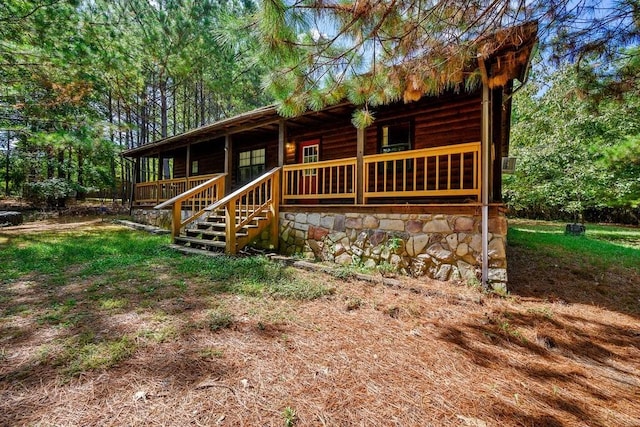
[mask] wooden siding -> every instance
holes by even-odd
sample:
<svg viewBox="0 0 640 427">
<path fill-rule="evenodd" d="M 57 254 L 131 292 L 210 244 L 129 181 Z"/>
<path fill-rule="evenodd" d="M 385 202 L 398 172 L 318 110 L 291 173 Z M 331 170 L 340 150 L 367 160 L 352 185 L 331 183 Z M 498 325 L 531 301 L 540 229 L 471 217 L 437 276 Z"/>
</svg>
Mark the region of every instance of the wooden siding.
<svg viewBox="0 0 640 427">
<path fill-rule="evenodd" d="M 182 148 L 177 149 L 169 152 L 164 153 L 161 155 L 163 159 L 173 159 L 173 165 L 172 178 L 182 178 L 186 177 L 186 174 L 184 158 L 186 155 L 186 149 Z M 169 179 L 166 176 L 165 179 Z"/>
<path fill-rule="evenodd" d="M 186 159 L 184 155 L 179 157 L 174 158 L 173 167 L 173 177 L 176 178 L 185 178 L 186 176 Z"/>
<path fill-rule="evenodd" d="M 224 138 L 218 138 L 213 140 L 191 146 L 191 162 L 198 160 L 198 173 L 195 175 L 203 175 L 207 174 L 220 173 L 224 172 L 224 161 L 225 157 L 224 148 Z"/>
<path fill-rule="evenodd" d="M 336 116 L 335 119 L 329 122 L 320 122 L 314 127 L 309 126 L 302 129 L 290 129 L 288 135 L 288 140 L 296 142 L 296 150 L 287 151 L 285 159 L 285 164 L 293 164 L 298 163 L 299 150 L 298 145 L 301 142 L 314 139 L 320 139 L 320 161 L 333 160 L 347 158 L 356 156 L 356 143 L 357 131 L 351 123 L 351 118 L 348 114 L 344 116 Z"/>
<path fill-rule="evenodd" d="M 412 149 L 421 149 L 477 141 L 481 140 L 481 97 L 477 94 L 468 95 L 452 96 L 441 99 L 425 98 L 413 104 L 399 105 L 392 109 L 387 107 L 377 113 L 375 124 L 366 130 L 366 138 L 365 155 L 379 153 L 378 128 L 382 125 L 399 121 L 412 120 L 414 132 Z"/>
</svg>

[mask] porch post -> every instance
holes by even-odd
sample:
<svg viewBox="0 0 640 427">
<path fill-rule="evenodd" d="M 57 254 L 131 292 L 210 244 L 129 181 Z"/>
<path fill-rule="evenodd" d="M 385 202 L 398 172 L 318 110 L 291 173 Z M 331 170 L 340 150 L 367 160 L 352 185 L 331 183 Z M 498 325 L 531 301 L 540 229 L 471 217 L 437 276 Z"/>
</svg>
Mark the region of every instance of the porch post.
<svg viewBox="0 0 640 427">
<path fill-rule="evenodd" d="M 133 167 L 131 178 L 131 185 L 130 192 L 131 190 L 130 202 L 131 208 L 134 202 L 138 200 L 137 188 L 137 184 L 141 182 L 140 172 L 141 168 L 141 161 L 140 157 L 136 157 Z"/>
<path fill-rule="evenodd" d="M 356 204 L 364 204 L 364 163 L 363 159 L 364 155 L 365 138 L 366 136 L 364 128 L 357 128 L 357 147 L 356 178 Z"/>
<path fill-rule="evenodd" d="M 158 154 L 157 164 L 156 179 L 158 183 L 158 190 L 156 199 L 156 203 L 157 205 L 162 198 L 161 195 L 163 192 L 162 184 L 159 182 L 163 180 L 163 159 L 161 154 Z"/>
<path fill-rule="evenodd" d="M 190 142 L 187 146 L 186 151 L 186 176 L 187 184 L 191 175 L 191 144 Z"/>
<path fill-rule="evenodd" d="M 284 165 L 285 155 L 285 146 L 287 138 L 287 134 L 286 123 L 285 119 L 280 119 L 279 123 L 278 142 L 278 166 L 282 167 Z"/>
<path fill-rule="evenodd" d="M 225 194 L 230 194 L 232 186 L 233 159 L 232 144 L 232 139 L 231 135 L 227 134 L 225 136 L 225 166 L 224 171 L 227 175 L 225 178 Z"/>
<path fill-rule="evenodd" d="M 141 182 L 141 178 L 140 174 L 141 168 L 141 158 L 136 156 L 135 160 L 132 181 L 137 184 Z"/>
<path fill-rule="evenodd" d="M 482 213 L 482 287 L 488 289 L 488 234 L 489 210 L 489 180 L 491 156 L 490 117 L 491 108 L 490 93 L 487 85 L 483 83 L 482 102 L 482 116 L 481 137 L 482 141 L 481 146 L 481 162 L 482 186 L 481 191 Z"/>
</svg>

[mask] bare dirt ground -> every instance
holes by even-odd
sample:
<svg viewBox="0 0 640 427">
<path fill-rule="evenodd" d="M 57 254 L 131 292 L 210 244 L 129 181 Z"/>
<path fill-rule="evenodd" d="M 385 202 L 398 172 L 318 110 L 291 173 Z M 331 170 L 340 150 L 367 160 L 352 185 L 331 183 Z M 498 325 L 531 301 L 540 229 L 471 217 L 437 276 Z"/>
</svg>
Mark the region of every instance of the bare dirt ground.
<svg viewBox="0 0 640 427">
<path fill-rule="evenodd" d="M 184 293 L 163 295 L 151 302 L 141 299 L 125 307 L 83 321 L 99 334 L 117 336 L 136 332 L 136 350 L 115 366 L 105 370 L 90 370 L 71 377 L 63 375 L 46 357 L 62 328 L 37 323 L 31 315 L 12 316 L 0 302 L 4 320 L 0 325 L 0 425 L 84 426 L 89 425 L 306 426 L 640 426 L 640 345 L 639 300 L 628 306 L 627 291 L 640 283 L 637 273 L 619 270 L 597 281 L 578 266 L 559 270 L 542 254 L 525 253 L 523 248 L 510 248 L 509 259 L 511 295 L 505 298 L 483 294 L 477 289 L 425 279 L 404 279 L 401 288 L 343 279 L 321 273 L 299 272 L 310 280 L 321 281 L 335 288 L 335 294 L 307 302 L 207 293 L 207 283 L 187 283 Z M 38 301 L 48 296 L 38 294 L 37 276 L 8 283 L 1 292 L 37 311 Z M 213 330 L 204 326 L 205 314 L 214 306 L 235 314 L 229 327 Z M 79 279 L 57 290 L 64 297 L 73 296 L 82 306 L 82 294 L 93 284 Z M 158 281 L 178 281 L 176 272 L 159 267 L 154 273 Z M 102 221 L 73 225 L 77 227 L 102 227 Z"/>
</svg>

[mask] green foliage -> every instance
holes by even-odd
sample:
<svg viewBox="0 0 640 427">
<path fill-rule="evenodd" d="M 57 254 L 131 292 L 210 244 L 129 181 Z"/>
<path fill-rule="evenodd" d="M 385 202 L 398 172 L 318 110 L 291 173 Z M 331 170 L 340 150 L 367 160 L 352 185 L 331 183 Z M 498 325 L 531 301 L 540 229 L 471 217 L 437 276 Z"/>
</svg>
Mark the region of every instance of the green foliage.
<svg viewBox="0 0 640 427">
<path fill-rule="evenodd" d="M 62 199 L 75 195 L 75 191 L 68 181 L 60 178 L 52 178 L 46 180 L 28 183 L 26 184 L 24 189 L 27 199 L 38 204 L 46 202 L 52 203 L 51 201 Z"/>
<path fill-rule="evenodd" d="M 316 109 L 340 99 L 346 99 L 358 106 L 374 107 L 403 99 L 412 100 L 424 95 L 437 95 L 446 91 L 477 90 L 481 83 L 477 58 L 485 58 L 501 47 L 510 36 L 503 29 L 537 21 L 540 28 L 540 43 L 545 45 L 537 52 L 555 60 L 573 58 L 611 59 L 623 56 L 620 47 L 635 44 L 637 33 L 637 8 L 634 2 L 623 2 L 615 8 L 602 8 L 597 0 L 587 0 L 579 3 L 563 0 L 556 2 L 541 1 L 523 2 L 418 2 L 403 0 L 388 2 L 326 2 L 318 0 L 300 2 L 270 1 L 261 2 L 256 27 L 265 49 L 264 60 L 275 71 L 266 82 L 266 87 L 281 106 L 281 112 L 291 116 L 300 110 L 311 93 L 309 108 Z M 353 122 L 358 126 L 368 122 L 357 112 Z M 517 35 L 518 43 L 529 37 L 522 34 Z M 601 70 L 610 71 L 609 67 L 600 65 Z"/>
<path fill-rule="evenodd" d="M 635 140 L 640 133 L 640 118 L 637 114 L 640 103 L 640 97 L 630 93 L 623 104 L 611 99 L 595 105 L 578 90 L 578 77 L 572 68 L 557 71 L 548 81 L 535 81 L 515 96 L 510 155 L 517 157 L 518 161 L 515 175 L 504 175 L 504 196 L 511 209 L 520 214 L 546 218 L 568 217 L 574 220 L 580 220 L 585 210 L 613 207 L 634 207 L 640 197 L 637 178 L 640 168 L 632 159 L 620 159 L 619 155 L 633 149 Z M 622 160 L 622 164 L 614 159 Z"/>
<path fill-rule="evenodd" d="M 376 266 L 376 270 L 386 277 L 395 276 L 398 272 L 398 268 L 397 266 L 386 261 L 382 262 Z"/>
<path fill-rule="evenodd" d="M 297 415 L 295 409 L 291 408 L 292 407 L 287 406 L 283 411 L 282 415 L 284 420 L 284 426 L 287 427 L 292 427 L 296 424 L 297 420 Z"/>
<path fill-rule="evenodd" d="M 220 329 L 227 328 L 233 323 L 233 317 L 231 313 L 218 309 L 217 310 L 211 311 L 208 316 L 208 326 L 211 331 L 215 331 Z"/>
<path fill-rule="evenodd" d="M 13 141 L 9 164 L 1 174 L 10 176 L 10 190 L 21 191 L 23 185 L 53 179 L 64 180 L 80 199 L 91 190 L 115 191 L 119 183 L 132 174 L 129 163 L 120 164 L 118 150 L 143 144 L 269 103 L 261 87 L 261 79 L 265 69 L 258 56 L 259 46 L 246 25 L 246 17 L 255 10 L 253 1 L 222 3 L 216 0 L 150 2 L 142 0 L 53 1 L 45 2 L 9 0 L 0 9 L 0 84 L 1 100 L 0 130 L 11 129 L 10 133 L 0 132 L 0 147 L 7 147 L 6 141 Z M 121 185 L 121 192 L 126 195 L 126 185 Z"/>
<path fill-rule="evenodd" d="M 363 129 L 369 126 L 373 123 L 374 119 L 374 115 L 367 109 L 359 109 L 354 112 L 352 120 L 353 125 L 357 128 Z"/>
</svg>

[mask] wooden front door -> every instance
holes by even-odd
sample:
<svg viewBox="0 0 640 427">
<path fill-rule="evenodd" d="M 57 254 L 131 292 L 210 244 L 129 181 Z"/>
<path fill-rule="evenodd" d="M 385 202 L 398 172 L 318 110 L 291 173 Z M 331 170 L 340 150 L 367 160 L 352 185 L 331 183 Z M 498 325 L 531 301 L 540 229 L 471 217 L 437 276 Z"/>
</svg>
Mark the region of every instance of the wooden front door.
<svg viewBox="0 0 640 427">
<path fill-rule="evenodd" d="M 309 195 L 318 194 L 317 168 L 309 168 L 304 170 L 299 185 L 299 195 Z M 300 143 L 299 158 L 299 163 L 314 163 L 319 161 L 319 146 L 320 142 L 319 138 L 314 140 L 305 141 Z M 317 199 L 308 199 L 309 201 L 317 203 Z"/>
</svg>

